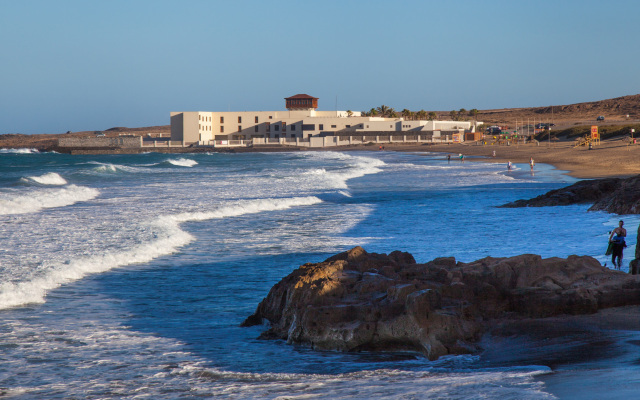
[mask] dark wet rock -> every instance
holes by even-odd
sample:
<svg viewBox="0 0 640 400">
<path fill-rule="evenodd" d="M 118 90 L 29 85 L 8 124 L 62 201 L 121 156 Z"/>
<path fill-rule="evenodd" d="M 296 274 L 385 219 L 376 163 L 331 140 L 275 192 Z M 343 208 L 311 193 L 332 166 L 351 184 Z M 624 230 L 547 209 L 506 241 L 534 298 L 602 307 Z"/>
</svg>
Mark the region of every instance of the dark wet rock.
<svg viewBox="0 0 640 400">
<path fill-rule="evenodd" d="M 267 320 L 271 326 L 261 337 L 267 339 L 284 339 L 291 343 L 307 344 L 319 349 L 346 351 L 419 351 L 431 359 L 450 354 L 458 354 L 476 351 L 478 339 L 496 320 L 549 317 L 564 314 L 594 313 L 599 309 L 640 303 L 640 278 L 605 268 L 594 258 L 585 256 L 543 259 L 537 255 L 523 255 L 507 258 L 486 258 L 469 263 L 456 262 L 454 258 L 438 258 L 425 264 L 417 264 L 409 253 L 369 254 L 360 246 L 319 263 L 303 265 L 276 284 L 243 326 L 257 325 Z"/>
<path fill-rule="evenodd" d="M 592 204 L 588 211 L 604 211 L 617 214 L 640 214 L 640 175 L 628 178 L 610 178 L 591 180 L 583 180 L 564 188 L 554 190 L 532 199 L 526 200 L 520 200 L 500 206 L 505 208 L 557 206 L 580 204 Z"/>
</svg>

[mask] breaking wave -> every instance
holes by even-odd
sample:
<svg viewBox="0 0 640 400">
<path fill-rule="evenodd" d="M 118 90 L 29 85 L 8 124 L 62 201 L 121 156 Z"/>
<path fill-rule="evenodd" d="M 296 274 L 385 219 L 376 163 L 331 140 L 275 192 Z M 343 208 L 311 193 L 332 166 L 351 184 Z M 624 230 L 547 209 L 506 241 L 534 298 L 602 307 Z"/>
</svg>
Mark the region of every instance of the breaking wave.
<svg viewBox="0 0 640 400">
<path fill-rule="evenodd" d="M 18 282 L 7 282 L 0 284 L 0 309 L 8 308 L 30 303 L 42 303 L 48 291 L 56 288 L 65 283 L 80 279 L 89 274 L 104 272 L 117 267 L 139 263 L 144 263 L 164 255 L 171 254 L 194 239 L 192 235 L 180 229 L 180 224 L 184 222 L 233 217 L 269 211 L 284 210 L 293 207 L 311 205 L 321 203 L 321 199 L 312 196 L 306 197 L 275 199 L 262 199 L 238 201 L 211 211 L 185 213 L 169 216 L 164 216 L 148 223 L 148 228 L 154 232 L 155 240 L 119 251 L 105 252 L 101 254 L 73 259 L 69 261 L 39 268 L 40 274 L 26 281 Z M 0 202 L 0 211 L 2 206 Z"/>
<path fill-rule="evenodd" d="M 43 185 L 66 185 L 67 181 L 63 177 L 56 173 L 52 172 L 39 176 L 32 176 L 25 178 L 29 181 L 33 181 Z"/>
<path fill-rule="evenodd" d="M 78 202 L 87 201 L 96 198 L 100 193 L 97 189 L 90 188 L 73 185 L 70 185 L 62 188 L 30 190 L 26 193 L 14 191 L 8 192 L 0 192 L 0 215 L 20 214 L 40 212 L 43 209 L 68 206 Z M 56 178 L 48 178 L 54 180 Z"/>
</svg>

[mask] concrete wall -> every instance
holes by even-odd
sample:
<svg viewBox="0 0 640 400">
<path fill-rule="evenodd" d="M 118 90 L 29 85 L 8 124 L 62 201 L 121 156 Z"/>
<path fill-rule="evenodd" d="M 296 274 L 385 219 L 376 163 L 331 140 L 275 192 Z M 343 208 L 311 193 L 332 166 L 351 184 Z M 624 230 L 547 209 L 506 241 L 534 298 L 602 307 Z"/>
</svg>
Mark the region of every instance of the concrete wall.
<svg viewBox="0 0 640 400">
<path fill-rule="evenodd" d="M 106 147 L 129 148 L 137 148 L 142 147 L 142 137 L 139 136 L 135 137 L 113 137 L 77 138 L 62 138 L 58 139 L 58 147 Z"/>
</svg>

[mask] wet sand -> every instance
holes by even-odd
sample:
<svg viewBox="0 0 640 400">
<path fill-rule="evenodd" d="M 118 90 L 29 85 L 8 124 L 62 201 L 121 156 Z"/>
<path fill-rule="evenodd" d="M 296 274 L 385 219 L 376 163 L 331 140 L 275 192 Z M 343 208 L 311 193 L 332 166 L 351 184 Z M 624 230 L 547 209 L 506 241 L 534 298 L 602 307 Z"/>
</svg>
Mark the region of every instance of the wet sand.
<svg viewBox="0 0 640 400">
<path fill-rule="evenodd" d="M 528 164 L 531 157 L 537 163 L 551 164 L 558 169 L 567 171 L 568 175 L 582 179 L 609 177 L 627 177 L 640 174 L 640 144 L 627 146 L 627 139 L 615 139 L 602 142 L 591 150 L 584 146 L 575 147 L 573 142 L 564 142 L 517 145 L 508 146 L 465 144 L 419 145 L 385 144 L 385 150 L 400 151 L 423 151 L 449 153 L 452 155 L 452 162 L 457 159 L 458 154 L 465 154 L 467 161 L 476 161 L 502 163 L 506 164 L 509 160 L 513 163 Z M 491 156 L 494 150 L 497 157 Z"/>
<path fill-rule="evenodd" d="M 489 366 L 520 365 L 543 365 L 551 368 L 552 372 L 536 377 L 544 383 L 546 391 L 561 399 L 622 399 L 635 398 L 640 390 L 640 306 L 628 306 L 602 310 L 595 314 L 588 315 L 566 316 L 505 322 L 484 337 L 483 344 L 486 349 L 480 359 Z"/>
</svg>

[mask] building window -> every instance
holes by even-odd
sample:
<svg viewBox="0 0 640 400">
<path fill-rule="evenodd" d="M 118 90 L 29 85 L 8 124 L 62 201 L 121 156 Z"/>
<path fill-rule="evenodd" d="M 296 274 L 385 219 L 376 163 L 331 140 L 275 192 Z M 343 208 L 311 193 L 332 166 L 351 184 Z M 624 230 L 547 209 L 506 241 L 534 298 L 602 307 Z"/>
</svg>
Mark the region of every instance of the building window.
<svg viewBox="0 0 640 400">
<path fill-rule="evenodd" d="M 255 116 L 255 123 L 259 123 L 259 119 L 258 116 Z"/>
<path fill-rule="evenodd" d="M 333 129 L 336 129 L 337 127 L 337 125 L 331 125 L 332 130 Z"/>
<path fill-rule="evenodd" d="M 280 126 L 279 125 L 275 125 L 274 127 L 275 131 L 279 131 Z"/>
<path fill-rule="evenodd" d="M 286 122 L 283 122 L 282 125 L 282 131 L 285 132 L 286 132 Z"/>
<path fill-rule="evenodd" d="M 323 130 L 324 129 L 323 124 L 319 124 L 319 130 Z"/>
<path fill-rule="evenodd" d="M 346 125 L 346 128 L 350 128 L 352 126 L 350 125 Z"/>
<path fill-rule="evenodd" d="M 242 117 L 240 116 L 238 116 L 238 123 L 242 123 Z"/>
<path fill-rule="evenodd" d="M 242 126 L 239 125 L 238 128 L 238 132 L 242 131 Z"/>
<path fill-rule="evenodd" d="M 220 132 L 223 133 L 224 133 L 224 126 L 220 126 Z"/>
<path fill-rule="evenodd" d="M 270 132 L 270 124 L 268 121 L 266 124 L 266 132 Z"/>
<path fill-rule="evenodd" d="M 295 131 L 295 125 L 291 125 L 291 131 Z"/>
<path fill-rule="evenodd" d="M 224 118 L 222 115 L 220 118 L 220 123 L 224 123 Z"/>
<path fill-rule="evenodd" d="M 255 125 L 254 130 L 255 132 L 259 132 L 259 126 L 257 125 Z"/>
<path fill-rule="evenodd" d="M 273 117 L 271 116 L 269 116 L 269 119 L 273 119 Z"/>
<path fill-rule="evenodd" d="M 369 125 L 367 125 L 366 128 L 369 128 Z"/>
</svg>

